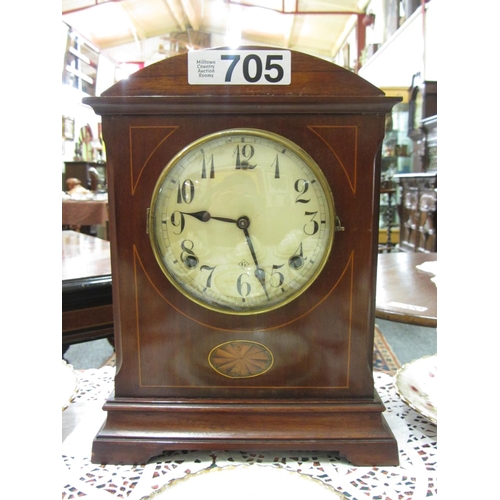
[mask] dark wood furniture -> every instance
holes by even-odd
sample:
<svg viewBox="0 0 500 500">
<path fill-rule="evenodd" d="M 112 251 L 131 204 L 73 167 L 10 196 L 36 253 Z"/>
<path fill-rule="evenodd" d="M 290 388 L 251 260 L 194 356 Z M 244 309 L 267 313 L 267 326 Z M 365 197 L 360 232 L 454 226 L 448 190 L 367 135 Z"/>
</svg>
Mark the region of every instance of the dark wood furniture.
<svg viewBox="0 0 500 500">
<path fill-rule="evenodd" d="M 71 344 L 104 338 L 112 339 L 114 331 L 113 324 L 110 249 L 110 245 L 108 241 L 73 231 L 62 231 L 62 335 L 63 353 Z"/>
<path fill-rule="evenodd" d="M 410 98 L 409 102 L 408 125 L 408 136 L 414 141 L 418 140 L 423 136 L 422 125 L 422 121 L 437 114 L 437 81 L 423 81 L 419 73 L 413 76 L 412 84 L 409 90 Z M 418 163 L 413 165 L 413 171 L 425 171 L 425 168 L 419 167 Z"/>
<path fill-rule="evenodd" d="M 65 170 L 64 181 L 70 178 L 76 178 L 80 180 L 84 188 L 95 191 L 99 188 L 99 183 L 106 184 L 106 164 L 102 162 L 74 161 L 70 161 L 65 163 Z M 66 187 L 64 185 L 62 189 L 66 191 Z M 98 174 L 98 179 L 95 174 L 96 170 Z"/>
<path fill-rule="evenodd" d="M 423 252 L 437 252 L 437 81 L 422 81 L 419 73 L 413 77 L 412 86 L 410 92 L 408 135 L 413 142 L 412 151 L 412 173 L 395 175 L 394 180 L 398 182 L 400 189 L 399 207 L 400 225 L 400 249 L 404 251 Z"/>
<path fill-rule="evenodd" d="M 404 251 L 417 252 L 437 252 L 437 172 L 429 172 L 427 173 L 399 174 L 394 176 L 400 187 L 399 215 L 400 219 L 400 249 Z"/>
<path fill-rule="evenodd" d="M 373 387 L 373 351 L 380 166 L 378 161 L 386 114 L 400 98 L 387 98 L 381 91 L 353 73 L 303 53 L 291 51 L 291 85 L 189 85 L 187 55 L 176 56 L 145 68 L 107 90 L 100 97 L 83 99 L 102 117 L 109 183 L 111 245 L 117 362 L 120 367 L 115 379 L 115 391 L 104 406 L 108 419 L 94 440 L 92 461 L 96 463 L 139 463 L 171 449 L 263 449 L 330 450 L 359 465 L 398 464 L 398 445 L 382 414 L 385 408 Z M 309 288 L 296 300 L 262 314 L 237 315 L 215 311 L 189 299 L 169 281 L 157 263 L 147 232 L 152 195 L 158 178 L 175 155 L 201 137 L 226 129 L 258 128 L 284 136 L 311 154 L 324 174 L 333 193 L 338 219 L 334 245 L 328 261 Z M 249 345 L 262 347 L 272 354 L 273 368 L 252 377 L 225 377 L 212 368 L 209 357 L 218 347 L 231 344 L 234 360 L 245 360 Z M 194 178 L 177 180 L 179 211 L 167 213 L 160 223 L 175 226 L 173 214 L 190 211 L 181 191 L 203 180 L 203 163 Z M 256 170 L 260 182 L 273 183 L 279 196 L 278 181 L 299 185 L 299 179 L 276 175 L 271 157 Z M 166 251 L 181 252 L 178 262 L 187 262 L 185 255 L 200 228 L 186 229 L 185 241 Z M 224 61 L 221 49 L 192 55 L 202 61 Z M 241 55 L 249 65 L 271 48 L 247 48 L 253 56 Z M 265 276 L 270 281 L 272 271 L 249 267 L 248 279 Z M 283 211 L 291 204 L 308 202 L 296 196 L 284 199 Z M 313 217 L 305 206 L 300 229 Z M 277 75 L 275 58 L 268 61 L 272 79 Z M 298 230 L 299 245 L 306 237 Z M 276 150 L 276 156 L 287 153 L 286 149 Z M 247 266 L 241 259 L 232 266 Z M 232 169 L 241 167 L 238 159 Z"/>
<path fill-rule="evenodd" d="M 415 132 L 412 137 L 413 147 L 412 158 L 413 172 L 437 172 L 437 114 L 421 120 L 418 132 Z"/>
<path fill-rule="evenodd" d="M 380 206 L 380 215 L 384 220 L 384 224 L 386 228 L 386 239 L 384 243 L 381 243 L 379 237 L 379 244 L 378 249 L 379 253 L 384 252 L 391 252 L 396 247 L 396 243 L 393 242 L 392 233 L 394 226 L 393 222 L 394 218 L 395 204 L 393 197 L 396 193 L 396 188 L 391 186 L 387 187 L 383 182 L 380 190 L 381 196 L 386 195 L 386 204 Z M 391 185 L 392 183 L 386 183 Z"/>
<path fill-rule="evenodd" d="M 419 270 L 416 266 L 428 261 L 437 261 L 437 253 L 423 253 L 394 252 L 378 255 L 376 307 L 376 317 L 383 319 L 428 327 L 437 327 L 437 291 L 436 284 L 431 280 L 432 274 Z"/>
</svg>

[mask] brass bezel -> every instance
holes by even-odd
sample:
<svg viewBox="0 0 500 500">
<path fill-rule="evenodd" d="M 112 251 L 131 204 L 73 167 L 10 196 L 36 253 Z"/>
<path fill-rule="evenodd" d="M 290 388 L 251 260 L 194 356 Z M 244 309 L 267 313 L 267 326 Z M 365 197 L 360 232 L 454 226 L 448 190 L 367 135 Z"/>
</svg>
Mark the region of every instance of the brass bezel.
<svg viewBox="0 0 500 500">
<path fill-rule="evenodd" d="M 186 297 L 201 306 L 216 312 L 233 315 L 251 315 L 265 313 L 279 308 L 293 301 L 308 289 L 321 273 L 330 255 L 333 244 L 335 230 L 336 214 L 333 195 L 329 184 L 322 170 L 312 157 L 299 146 L 292 141 L 278 134 L 260 129 L 246 128 L 234 128 L 208 134 L 197 139 L 178 152 L 167 164 L 160 175 L 155 185 L 148 213 L 148 232 L 150 241 L 155 258 L 162 271 L 174 287 Z M 204 144 L 217 138 L 243 134 L 263 138 L 279 144 L 285 147 L 294 154 L 313 172 L 321 187 L 327 204 L 330 221 L 330 228 L 329 240 L 319 266 L 303 286 L 280 301 L 268 306 L 264 306 L 247 310 L 236 310 L 224 305 L 214 305 L 212 298 L 209 303 L 192 294 L 171 274 L 163 260 L 157 247 L 154 225 L 154 214 L 158 196 L 166 178 L 171 171 L 181 159 Z"/>
</svg>

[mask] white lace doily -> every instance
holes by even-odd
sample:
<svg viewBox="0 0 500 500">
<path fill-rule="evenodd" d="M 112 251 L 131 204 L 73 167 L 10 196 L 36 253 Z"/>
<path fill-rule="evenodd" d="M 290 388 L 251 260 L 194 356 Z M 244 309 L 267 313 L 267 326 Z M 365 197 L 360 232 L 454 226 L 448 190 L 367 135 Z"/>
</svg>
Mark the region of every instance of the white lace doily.
<svg viewBox="0 0 500 500">
<path fill-rule="evenodd" d="M 130 466 L 98 465 L 90 463 L 90 454 L 93 438 L 99 429 L 106 416 L 101 407 L 113 388 L 114 368 L 106 367 L 99 370 L 86 370 L 78 373 L 80 380 L 78 396 L 63 413 L 62 475 L 63 479 L 62 500 L 88 498 L 97 499 L 119 499 L 140 500 L 148 497 L 172 481 L 214 467 L 218 468 L 243 464 L 255 464 L 277 467 L 307 475 L 330 486 L 350 500 L 421 500 L 437 495 L 437 427 L 404 403 L 396 394 L 391 376 L 381 372 L 374 372 L 375 386 L 387 409 L 384 415 L 398 442 L 400 465 L 396 467 L 356 467 L 326 452 L 311 453 L 303 452 L 290 453 L 278 452 L 249 453 L 243 452 L 171 452 L 159 461 L 142 465 Z M 85 412 L 78 422 L 69 423 L 72 405 L 85 405 Z"/>
</svg>

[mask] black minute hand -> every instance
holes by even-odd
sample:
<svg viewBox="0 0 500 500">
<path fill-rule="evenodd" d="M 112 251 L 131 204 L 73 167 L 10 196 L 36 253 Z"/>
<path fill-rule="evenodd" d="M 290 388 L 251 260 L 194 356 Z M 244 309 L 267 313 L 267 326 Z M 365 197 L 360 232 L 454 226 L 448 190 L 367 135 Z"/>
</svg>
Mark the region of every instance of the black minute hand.
<svg viewBox="0 0 500 500">
<path fill-rule="evenodd" d="M 248 231 L 247 227 L 241 227 L 245 235 L 246 239 L 248 245 L 253 259 L 256 266 L 254 273 L 255 276 L 259 281 L 265 293 L 268 300 L 270 300 L 270 298 L 267 291 L 265 279 L 265 271 L 261 268 L 259 266 L 256 254 L 253 245 L 250 235 Z"/>
</svg>

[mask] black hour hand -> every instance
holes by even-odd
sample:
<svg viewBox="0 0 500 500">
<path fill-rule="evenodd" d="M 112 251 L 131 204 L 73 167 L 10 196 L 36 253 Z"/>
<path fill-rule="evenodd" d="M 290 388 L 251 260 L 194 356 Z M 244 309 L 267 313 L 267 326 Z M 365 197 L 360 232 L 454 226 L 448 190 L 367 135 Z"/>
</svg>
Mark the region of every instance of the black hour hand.
<svg viewBox="0 0 500 500">
<path fill-rule="evenodd" d="M 198 212 L 189 213 L 185 212 L 181 212 L 183 216 L 184 215 L 190 216 L 202 222 L 207 222 L 210 220 L 211 216 L 209 212 L 207 211 L 200 211 Z"/>
<path fill-rule="evenodd" d="M 207 222 L 212 219 L 215 220 L 225 222 L 233 223 L 237 223 L 237 220 L 229 218 L 213 216 L 207 211 L 201 211 L 197 212 L 193 212 L 191 213 L 184 212 L 180 212 L 184 215 L 190 216 L 202 222 Z"/>
</svg>

